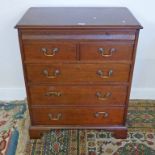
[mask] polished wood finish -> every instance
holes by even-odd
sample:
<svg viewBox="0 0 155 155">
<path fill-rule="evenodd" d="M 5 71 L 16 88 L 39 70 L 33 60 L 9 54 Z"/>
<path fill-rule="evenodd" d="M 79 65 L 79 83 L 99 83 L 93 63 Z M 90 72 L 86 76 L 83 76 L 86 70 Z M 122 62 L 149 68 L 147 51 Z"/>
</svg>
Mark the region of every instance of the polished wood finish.
<svg viewBox="0 0 155 155">
<path fill-rule="evenodd" d="M 45 64 L 47 65 L 41 64 L 43 65 L 37 64 L 34 65 L 30 64 L 26 65 L 27 76 L 28 82 L 33 83 L 57 83 L 55 82 L 64 83 L 83 83 L 81 82 L 90 83 L 95 83 L 114 82 L 127 82 L 129 78 L 130 65 L 128 64 L 110 63 L 112 64 L 107 63 L 93 64 L 78 64 L 80 63 L 72 64 L 68 63 L 58 64 L 54 63 L 56 64 Z M 61 72 L 54 77 L 56 78 L 50 78 L 50 76 L 55 75 L 56 70 L 57 71 Z M 47 74 L 44 74 L 45 69 L 47 72 Z M 112 71 L 111 75 L 109 75 L 110 70 L 111 71 Z"/>
<path fill-rule="evenodd" d="M 124 107 L 115 107 L 117 108 L 101 107 L 78 107 L 79 108 L 73 107 L 66 107 L 60 106 L 62 107 L 56 107 L 52 108 L 46 107 L 41 107 L 33 108 L 31 109 L 33 114 L 32 115 L 32 123 L 36 125 L 71 125 L 69 124 L 76 125 L 94 125 L 122 125 L 123 123 Z M 57 116 L 60 114 L 62 116 Z M 49 117 L 50 114 L 52 118 Z M 39 118 L 38 116 L 39 114 Z"/>
<path fill-rule="evenodd" d="M 29 131 L 31 139 L 40 137 L 43 133 L 48 131 L 53 128 L 80 129 L 105 129 L 113 132 L 114 137 L 119 138 L 126 138 L 127 134 L 127 129 L 125 125 L 133 71 L 139 32 L 142 27 L 127 8 L 120 7 L 92 8 L 50 8 L 47 7 L 43 8 L 30 8 L 16 26 L 18 29 L 20 46 L 25 80 L 29 110 L 30 111 L 31 125 Z"/>
<path fill-rule="evenodd" d="M 124 126 L 97 126 L 94 125 L 92 126 L 93 125 L 89 126 L 90 125 L 84 126 L 74 125 L 74 127 L 69 125 L 65 125 L 65 128 L 68 129 L 88 129 L 86 130 L 93 129 L 97 129 L 95 130 L 100 129 L 98 130 L 102 129 L 106 131 L 111 131 L 113 132 L 113 136 L 116 138 L 121 139 L 125 139 L 127 136 L 127 128 Z M 44 133 L 45 133 L 52 129 L 64 129 L 64 126 L 59 125 L 53 126 L 45 126 L 40 125 L 36 126 L 30 126 L 29 131 L 30 134 L 32 139 L 35 139 L 39 137 L 42 137 Z"/>
<path fill-rule="evenodd" d="M 50 60 L 48 61 L 59 60 L 76 60 L 77 55 L 76 50 L 76 44 L 68 42 L 50 42 L 46 41 L 46 42 L 33 41 L 28 44 L 24 43 L 24 56 L 26 61 L 37 61 L 44 60 L 42 61 Z"/>
<path fill-rule="evenodd" d="M 118 139 L 123 139 L 127 138 L 127 134 L 128 136 L 127 132 L 127 128 L 122 128 L 121 130 L 119 129 L 115 129 L 114 133 L 113 131 L 113 136 Z"/>
<path fill-rule="evenodd" d="M 88 26 L 88 27 L 91 26 L 95 28 L 100 26 L 104 28 L 116 28 L 118 27 L 139 29 L 141 26 L 139 23 L 127 8 L 121 7 L 93 7 L 77 7 L 79 8 L 73 7 L 69 7 L 61 8 L 57 7 L 53 8 L 48 7 L 40 8 L 35 8 L 35 7 L 29 9 L 24 16 L 19 22 L 16 27 L 19 28 L 46 28 L 61 27 L 65 25 L 67 27 L 73 27 L 77 28 L 77 26 L 84 28 Z"/>
<path fill-rule="evenodd" d="M 76 28 L 76 31 L 74 31 L 75 28 L 73 27 L 69 29 L 67 29 L 69 28 L 64 26 L 64 28 L 62 27 L 60 32 L 59 28 L 60 29 L 58 26 L 57 29 L 53 28 L 52 29 L 48 29 L 48 34 L 46 30 L 48 28 L 40 29 L 31 29 L 33 30 L 27 29 L 25 30 L 24 28 L 22 31 L 22 36 L 23 43 L 30 43 L 30 42 L 35 40 L 40 41 L 54 40 L 61 41 L 102 41 L 112 41 L 110 40 L 120 41 L 120 40 L 124 42 L 125 41 L 134 41 L 136 36 L 135 35 L 135 30 L 133 29 L 126 29 L 123 31 L 122 31 L 119 29 L 105 29 L 104 27 L 104 31 L 99 27 L 90 27 L 86 29 L 85 30 L 85 25 L 84 27 Z"/>
<path fill-rule="evenodd" d="M 55 85 L 48 86 L 42 85 L 44 86 L 30 86 L 29 88 L 30 94 L 30 98 L 33 106 L 34 105 L 60 105 L 79 106 L 91 106 L 89 105 L 96 106 L 121 106 L 125 104 L 126 97 L 127 93 L 127 86 L 119 86 L 99 85 L 92 85 L 94 86 L 86 85 L 83 86 L 79 85 L 63 85 L 65 86 Z"/>
<path fill-rule="evenodd" d="M 132 58 L 133 44 L 129 42 L 111 41 L 104 41 L 100 42 L 84 42 L 80 43 L 80 60 L 86 60 L 84 61 L 91 60 L 95 60 L 93 61 L 100 60 L 104 61 L 113 60 L 123 60 L 130 61 Z"/>
</svg>

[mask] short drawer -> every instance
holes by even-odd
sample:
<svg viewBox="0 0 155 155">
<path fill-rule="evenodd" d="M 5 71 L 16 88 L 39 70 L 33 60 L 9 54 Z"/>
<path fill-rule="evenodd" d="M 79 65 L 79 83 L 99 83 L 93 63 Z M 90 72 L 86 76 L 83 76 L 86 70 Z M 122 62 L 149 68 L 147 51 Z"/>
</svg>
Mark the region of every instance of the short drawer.
<svg viewBox="0 0 155 155">
<path fill-rule="evenodd" d="M 81 42 L 80 45 L 80 59 L 83 60 L 116 60 L 130 61 L 132 59 L 133 47 L 133 43 L 127 42 L 123 42 L 117 41 L 109 42 L 104 41 L 100 42 Z"/>
<path fill-rule="evenodd" d="M 29 88 L 31 104 L 34 105 L 57 105 L 84 106 L 88 105 L 89 106 L 96 106 L 123 105 L 125 104 L 125 102 L 127 94 L 127 88 L 126 86 L 122 86 L 100 85 L 101 86 L 95 85 L 91 86 L 86 85 L 82 86 L 74 86 L 70 85 L 66 86 L 61 86 L 57 85 L 55 86 L 30 86 Z"/>
<path fill-rule="evenodd" d="M 94 107 L 96 108 L 84 107 L 86 108 L 78 107 L 39 107 L 35 108 L 31 108 L 32 116 L 31 115 L 32 121 L 32 125 L 106 125 L 121 125 L 123 122 L 124 111 L 124 107 L 116 107 L 104 108 L 98 107 L 100 108 Z"/>
<path fill-rule="evenodd" d="M 118 64 L 107 63 L 103 64 L 54 64 L 42 65 L 32 64 L 26 65 L 27 76 L 28 82 L 33 83 L 82 83 L 93 83 L 100 82 L 98 83 L 109 82 L 127 82 L 129 78 L 130 65 L 126 64 Z"/>
<path fill-rule="evenodd" d="M 40 41 L 30 41 L 32 42 L 24 43 L 24 59 L 27 61 L 41 61 L 45 60 L 45 61 L 62 60 L 76 60 L 77 53 L 76 52 L 76 44 L 71 42 L 56 42 Z"/>
</svg>

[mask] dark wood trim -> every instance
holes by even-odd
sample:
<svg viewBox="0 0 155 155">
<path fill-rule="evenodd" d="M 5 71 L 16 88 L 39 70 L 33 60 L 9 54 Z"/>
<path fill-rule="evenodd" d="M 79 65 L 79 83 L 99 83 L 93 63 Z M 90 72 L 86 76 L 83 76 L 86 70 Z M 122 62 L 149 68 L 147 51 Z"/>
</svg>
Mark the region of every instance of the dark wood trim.
<svg viewBox="0 0 155 155">
<path fill-rule="evenodd" d="M 42 137 L 44 133 L 46 133 L 50 131 L 52 129 L 78 129 L 89 130 L 94 129 L 98 130 L 97 129 L 101 130 L 102 129 L 106 131 L 104 132 L 108 131 L 113 132 L 113 136 L 118 139 L 118 138 L 121 139 L 125 139 L 127 136 L 127 127 L 123 126 L 105 126 L 107 127 L 103 126 L 79 126 L 81 125 L 73 126 L 70 125 L 66 126 L 60 126 L 56 125 L 58 126 L 30 126 L 29 130 L 30 138 L 33 139 L 37 139 Z"/>
<path fill-rule="evenodd" d="M 31 26 L 24 25 L 20 26 L 15 26 L 15 28 L 20 29 L 18 28 L 25 30 L 31 30 L 36 29 L 34 30 L 38 29 L 37 30 L 43 29 L 46 30 L 44 29 L 48 30 L 50 29 L 57 30 L 61 29 L 61 30 L 65 29 L 64 30 L 68 29 L 68 30 L 72 29 L 73 30 L 81 30 L 81 29 L 83 30 L 88 29 L 86 30 L 90 29 L 88 30 L 103 29 L 111 29 L 115 28 L 113 29 L 118 29 L 118 30 L 122 28 L 127 30 L 129 29 L 133 30 L 131 29 L 135 30 L 133 29 L 143 29 L 143 27 L 141 26 L 126 26 L 126 27 L 119 25 L 121 26 L 114 26 L 108 25 L 110 26 L 106 25 L 108 26 L 97 26 L 91 25 L 93 26 L 89 25 L 91 26 L 83 26 L 85 27 L 79 26 L 73 26 L 75 25 L 71 26 L 61 26 L 57 25 L 53 26 Z"/>
</svg>

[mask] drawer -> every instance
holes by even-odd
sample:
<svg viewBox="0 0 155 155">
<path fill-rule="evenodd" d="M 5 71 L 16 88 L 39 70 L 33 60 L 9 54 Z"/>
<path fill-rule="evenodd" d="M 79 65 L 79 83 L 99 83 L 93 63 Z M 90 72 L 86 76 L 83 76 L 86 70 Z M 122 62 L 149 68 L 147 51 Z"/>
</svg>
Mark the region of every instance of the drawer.
<svg viewBox="0 0 155 155">
<path fill-rule="evenodd" d="M 104 64 L 54 64 L 42 65 L 32 64 L 26 65 L 27 76 L 28 82 L 33 83 L 79 83 L 83 83 L 82 82 L 91 84 L 93 83 L 100 82 L 98 83 L 107 82 L 127 82 L 129 78 L 130 65 L 126 64 L 118 64 L 106 63 Z"/>
<path fill-rule="evenodd" d="M 102 30 L 96 29 L 91 30 L 85 29 L 81 30 L 83 29 L 74 29 L 56 30 L 42 29 L 37 30 L 35 29 L 31 30 L 27 30 L 23 29 L 22 32 L 22 39 L 24 42 L 28 42 L 32 40 L 48 40 L 67 41 L 69 40 L 74 41 L 72 40 L 79 41 L 83 40 L 86 41 L 92 41 L 96 40 L 98 41 L 102 40 L 107 41 L 107 40 L 112 41 L 110 40 L 127 41 L 134 41 L 135 39 L 135 35 L 136 31 L 134 30 L 129 30 L 125 29 L 124 32 L 121 28 L 121 30 L 116 30 L 109 29 L 111 30 L 106 29 Z"/>
<path fill-rule="evenodd" d="M 132 43 L 128 42 L 123 42 L 117 41 L 109 42 L 104 41 L 100 42 L 84 42 L 80 43 L 80 59 L 83 60 L 116 60 L 130 61 L 132 59 L 133 45 Z"/>
<path fill-rule="evenodd" d="M 124 108 L 125 107 L 115 107 L 105 108 L 97 107 L 93 108 L 89 107 L 81 108 L 83 107 L 74 108 L 76 107 L 39 107 L 35 108 L 31 108 L 32 117 L 32 125 L 106 125 L 119 125 L 123 124 Z"/>
<path fill-rule="evenodd" d="M 76 52 L 76 44 L 71 42 L 56 42 L 40 41 L 32 41 L 28 43 L 24 43 L 24 59 L 27 61 L 40 61 L 45 60 L 45 61 L 62 60 L 75 60 L 76 58 L 77 53 Z"/>
<path fill-rule="evenodd" d="M 125 86 L 110 86 L 106 85 L 98 86 L 95 85 L 91 86 L 72 86 L 68 85 L 70 86 L 30 86 L 29 88 L 31 104 L 36 105 L 69 105 L 74 106 L 74 105 L 78 106 L 82 106 L 89 105 L 96 106 L 119 105 L 124 105 L 125 103 L 127 92 L 127 87 Z"/>
</svg>

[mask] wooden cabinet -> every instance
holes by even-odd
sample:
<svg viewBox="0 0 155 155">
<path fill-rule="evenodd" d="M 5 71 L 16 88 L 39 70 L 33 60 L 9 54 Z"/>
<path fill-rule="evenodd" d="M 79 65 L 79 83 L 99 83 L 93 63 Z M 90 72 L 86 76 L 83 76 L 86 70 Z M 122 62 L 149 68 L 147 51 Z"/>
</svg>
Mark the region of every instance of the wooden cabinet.
<svg viewBox="0 0 155 155">
<path fill-rule="evenodd" d="M 27 93 L 27 97 L 31 120 L 30 133 L 30 138 L 36 138 L 40 137 L 42 133 L 54 128 L 102 129 L 113 131 L 116 138 L 126 138 L 127 134 L 127 128 L 125 125 L 133 71 L 139 32 L 142 27 L 127 8 L 112 7 L 98 8 L 56 8 L 44 7 L 42 8 L 30 8 L 16 26 L 18 30 L 21 54 L 22 58 L 25 81 Z"/>
</svg>

